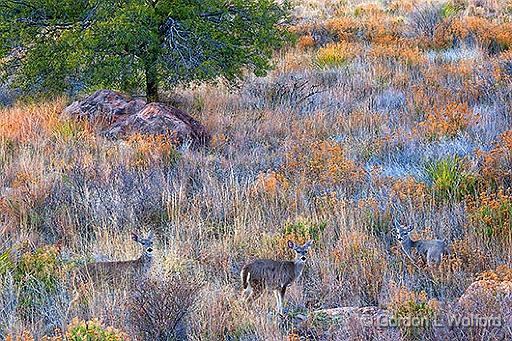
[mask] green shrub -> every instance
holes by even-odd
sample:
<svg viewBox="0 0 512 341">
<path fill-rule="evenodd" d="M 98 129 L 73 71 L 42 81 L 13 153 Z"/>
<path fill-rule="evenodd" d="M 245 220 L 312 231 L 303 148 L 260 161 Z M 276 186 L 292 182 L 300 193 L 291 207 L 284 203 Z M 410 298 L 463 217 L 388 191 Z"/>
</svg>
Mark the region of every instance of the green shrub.
<svg viewBox="0 0 512 341">
<path fill-rule="evenodd" d="M 81 321 L 75 318 L 68 327 L 67 330 L 65 340 L 72 341 L 116 341 L 129 340 L 128 336 L 124 333 L 114 328 L 110 327 L 106 327 L 97 319 L 93 319 L 89 321 Z"/>
<path fill-rule="evenodd" d="M 392 313 L 392 318 L 399 327 L 402 335 L 408 340 L 423 340 L 429 333 L 438 314 L 439 308 L 439 302 L 433 299 L 431 300 L 428 299 L 425 291 L 417 292 L 408 290 L 402 287 L 391 297 L 391 301 L 388 307 Z"/>
<path fill-rule="evenodd" d="M 85 124 L 71 120 L 63 120 L 65 121 L 60 121 L 54 126 L 53 131 L 53 136 L 59 141 L 69 142 L 76 141 L 80 140 L 85 134 Z"/>
<path fill-rule="evenodd" d="M 58 257 L 58 251 L 56 247 L 52 246 L 45 246 L 35 250 L 34 252 L 28 252 L 24 253 L 16 264 L 12 268 L 12 273 L 15 284 L 18 290 L 18 306 L 22 311 L 27 312 L 32 311 L 42 305 L 47 301 L 49 295 L 56 293 L 61 279 L 62 270 L 60 272 L 61 263 Z"/>
<path fill-rule="evenodd" d="M 10 258 L 10 250 L 8 250 L 0 254 L 0 278 L 4 276 L 8 271 L 12 270 L 13 266 L 13 264 Z"/>
<path fill-rule="evenodd" d="M 459 9 L 453 4 L 449 2 L 447 3 L 445 3 L 441 8 L 441 15 L 444 19 L 445 18 L 451 17 L 455 15 L 459 12 Z"/>
<path fill-rule="evenodd" d="M 427 173 L 431 182 L 431 186 L 435 199 L 442 202 L 463 199 L 465 196 L 476 193 L 476 177 L 464 170 L 464 166 L 460 158 L 456 157 L 449 157 L 434 162 L 427 166 Z"/>
<path fill-rule="evenodd" d="M 300 219 L 292 223 L 286 223 L 283 232 L 285 236 L 288 236 L 298 242 L 304 242 L 308 240 L 314 240 L 316 244 L 319 242 L 324 231 L 327 225 L 327 222 L 323 221 L 316 223 L 304 219 Z"/>
<path fill-rule="evenodd" d="M 356 46 L 348 43 L 333 43 L 319 49 L 316 56 L 316 63 L 319 68 L 326 69 L 324 68 L 339 67 L 345 65 L 348 61 L 356 57 L 360 51 Z"/>
</svg>

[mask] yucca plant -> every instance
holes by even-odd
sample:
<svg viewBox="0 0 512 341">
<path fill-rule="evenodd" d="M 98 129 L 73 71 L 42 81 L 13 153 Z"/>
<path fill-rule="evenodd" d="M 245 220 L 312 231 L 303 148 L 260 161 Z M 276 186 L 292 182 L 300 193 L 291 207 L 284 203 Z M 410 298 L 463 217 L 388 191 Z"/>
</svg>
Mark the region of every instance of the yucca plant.
<svg viewBox="0 0 512 341">
<path fill-rule="evenodd" d="M 475 193 L 476 189 L 476 177 L 469 172 L 465 171 L 462 160 L 458 157 L 449 157 L 430 163 L 427 167 L 427 172 L 431 185 L 432 192 L 436 200 L 443 202 L 450 201 L 455 201 L 463 199 L 467 195 Z"/>
</svg>

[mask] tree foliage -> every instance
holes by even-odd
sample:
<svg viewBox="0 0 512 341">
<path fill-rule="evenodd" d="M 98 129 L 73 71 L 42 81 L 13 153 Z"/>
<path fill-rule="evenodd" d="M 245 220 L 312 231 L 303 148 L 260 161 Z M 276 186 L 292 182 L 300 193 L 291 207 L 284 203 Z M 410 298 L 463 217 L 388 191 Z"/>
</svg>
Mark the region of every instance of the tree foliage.
<svg viewBox="0 0 512 341">
<path fill-rule="evenodd" d="M 287 36 L 283 24 L 288 18 L 289 8 L 287 4 L 273 0 L 43 0 L 0 0 L 0 63 L 2 76 L 10 78 L 17 87 L 32 93 L 56 93 L 86 88 L 109 87 L 131 92 L 145 91 L 150 100 L 157 100 L 159 87 L 195 81 L 203 81 L 215 79 L 219 76 L 232 80 L 239 78 L 246 69 L 261 75 L 270 68 L 270 59 L 273 51 L 285 43 Z"/>
</svg>

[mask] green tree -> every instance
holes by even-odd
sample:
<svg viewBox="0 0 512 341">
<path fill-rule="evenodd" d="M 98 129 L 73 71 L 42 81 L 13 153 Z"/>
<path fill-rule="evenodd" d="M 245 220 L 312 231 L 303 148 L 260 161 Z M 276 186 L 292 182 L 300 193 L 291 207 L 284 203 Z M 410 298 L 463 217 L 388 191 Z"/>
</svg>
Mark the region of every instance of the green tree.
<svg viewBox="0 0 512 341">
<path fill-rule="evenodd" d="M 57 93 L 75 89 L 108 87 L 130 92 L 145 91 L 149 101 L 158 100 L 159 89 L 192 82 L 213 80 L 221 76 L 229 80 L 237 80 L 245 71 L 251 71 L 258 75 L 264 74 L 270 67 L 270 59 L 274 50 L 282 46 L 289 36 L 283 25 L 288 18 L 289 5 L 275 0 L 24 0 L 0 0 L 0 57 L 1 75 L 10 79 L 15 86 L 29 93 Z"/>
</svg>

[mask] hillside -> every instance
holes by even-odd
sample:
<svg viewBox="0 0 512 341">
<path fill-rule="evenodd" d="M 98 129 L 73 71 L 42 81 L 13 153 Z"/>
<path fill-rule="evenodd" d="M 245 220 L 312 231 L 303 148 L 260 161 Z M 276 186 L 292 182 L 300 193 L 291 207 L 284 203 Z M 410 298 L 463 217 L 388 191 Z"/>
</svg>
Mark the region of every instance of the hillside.
<svg viewBox="0 0 512 341">
<path fill-rule="evenodd" d="M 512 340 L 512 2 L 486 0 L 412 1 L 354 1 L 310 0 L 296 3 L 290 29 L 298 40 L 275 54 L 273 70 L 265 77 L 248 76 L 235 89 L 221 81 L 215 84 L 204 83 L 164 93 L 160 100 L 187 112 L 204 125 L 212 137 L 209 147 L 194 148 L 176 144 L 165 136 L 136 134 L 124 139 L 106 139 L 91 124 L 60 115 L 73 98 L 18 103 L 0 109 L 0 339 L 27 340 L 42 338 L 80 340 L 97 327 L 97 340 L 166 340 L 170 339 L 209 340 Z M 271 292 L 248 304 L 241 299 L 240 269 L 255 258 L 290 260 L 289 239 L 299 244 L 313 239 L 302 277 L 286 291 L 284 314 L 275 314 L 275 298 Z M 133 288 L 123 272 L 111 284 L 101 283 L 84 293 L 74 285 L 74 269 L 93 261 L 134 260 L 141 255 L 141 246 L 132 240 L 131 231 L 142 237 L 154 233 L 154 259 L 148 281 L 137 280 Z M 397 237 L 397 228 L 412 230 L 411 239 L 443 240 L 450 251 L 434 266 L 413 249 L 409 257 Z M 497 319 L 499 326 L 450 326 L 449 320 L 463 315 Z M 427 321 L 417 326 L 384 326 L 373 320 L 377 310 L 397 319 Z M 324 309 L 344 307 L 371 307 L 371 315 L 359 312 L 331 317 Z"/>
</svg>

